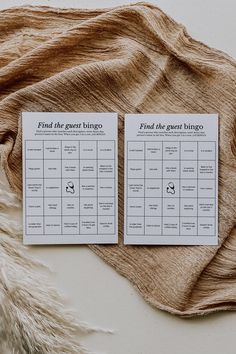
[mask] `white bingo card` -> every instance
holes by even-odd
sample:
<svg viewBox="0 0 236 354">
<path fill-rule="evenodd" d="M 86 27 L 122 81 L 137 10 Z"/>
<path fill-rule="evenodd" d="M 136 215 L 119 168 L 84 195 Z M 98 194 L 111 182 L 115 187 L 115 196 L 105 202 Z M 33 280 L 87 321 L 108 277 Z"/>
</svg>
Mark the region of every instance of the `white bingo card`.
<svg viewBox="0 0 236 354">
<path fill-rule="evenodd" d="M 22 117 L 23 145 L 23 208 L 24 244 L 75 244 L 98 243 L 118 243 L 117 221 L 117 114 L 113 113 L 57 113 L 23 112 Z"/>
<path fill-rule="evenodd" d="M 124 238 L 125 244 L 145 244 L 217 245 L 218 241 L 218 114 L 128 114 L 125 118 L 125 215 Z"/>
</svg>

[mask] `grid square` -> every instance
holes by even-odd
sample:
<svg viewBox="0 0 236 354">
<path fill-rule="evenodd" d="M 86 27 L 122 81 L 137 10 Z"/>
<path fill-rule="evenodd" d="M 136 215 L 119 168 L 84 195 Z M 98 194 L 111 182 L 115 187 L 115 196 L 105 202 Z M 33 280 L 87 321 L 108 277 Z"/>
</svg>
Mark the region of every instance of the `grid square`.
<svg viewBox="0 0 236 354">
<path fill-rule="evenodd" d="M 157 216 L 161 216 L 162 210 L 162 198 L 145 198 L 145 216 L 152 216 L 150 217 Z"/>
<path fill-rule="evenodd" d="M 79 141 L 62 141 L 62 159 L 67 159 L 65 160 L 72 159 L 78 159 L 79 157 Z"/>
<path fill-rule="evenodd" d="M 56 175 L 58 177 L 56 178 L 61 178 L 61 160 L 57 159 L 53 160 L 45 160 L 43 161 L 44 167 L 43 165 L 44 172 L 43 174 L 44 178 L 55 178 Z"/>
<path fill-rule="evenodd" d="M 161 217 L 145 217 L 145 235 L 161 235 Z"/>
<path fill-rule="evenodd" d="M 201 236 L 211 236 L 215 235 L 215 218 L 199 217 L 198 220 L 198 234 Z"/>
<path fill-rule="evenodd" d="M 68 198 L 64 197 L 63 199 L 62 197 L 62 215 L 67 216 L 78 216 L 80 211 L 80 207 L 79 203 L 80 199 L 75 197 L 76 198 L 70 197 L 72 198 Z"/>
<path fill-rule="evenodd" d="M 27 216 L 26 219 L 26 234 L 31 235 L 43 235 L 44 233 L 44 220 L 43 216 Z"/>
<path fill-rule="evenodd" d="M 61 179 L 62 194 L 61 192 L 62 197 L 78 197 L 80 194 L 80 190 L 79 179 L 77 178 L 63 178 L 64 179 Z"/>
<path fill-rule="evenodd" d="M 162 179 L 149 179 L 145 180 L 145 197 L 159 198 L 162 197 Z"/>
<path fill-rule="evenodd" d="M 128 198 L 127 213 L 128 216 L 144 216 L 145 212 L 144 207 L 144 198 Z"/>
<path fill-rule="evenodd" d="M 145 189 L 144 179 L 128 179 L 127 181 L 128 197 L 144 197 L 144 187 Z"/>
<path fill-rule="evenodd" d="M 199 142 L 198 145 L 198 156 L 199 160 L 215 160 L 215 155 L 216 153 L 215 148 L 216 150 L 215 143 L 216 142 L 209 142 L 205 141 L 207 142 Z"/>
<path fill-rule="evenodd" d="M 207 180 L 201 179 L 203 180 L 198 180 L 198 197 L 201 198 L 214 198 L 215 196 L 215 180 Z"/>
<path fill-rule="evenodd" d="M 115 233 L 115 220 L 114 216 L 99 216 L 98 219 L 98 234 L 102 234 L 106 235 L 110 234 L 111 235 Z"/>
<path fill-rule="evenodd" d="M 44 219 L 44 224 L 45 234 L 58 235 L 60 235 L 62 230 L 61 228 L 62 226 L 61 216 L 45 216 Z"/>
<path fill-rule="evenodd" d="M 103 198 L 99 197 L 98 200 L 98 214 L 99 216 L 108 215 L 115 215 L 115 197 L 109 197 Z"/>
<path fill-rule="evenodd" d="M 198 225 L 197 222 L 197 217 L 181 217 L 180 220 L 180 234 L 184 236 L 196 236 L 197 234 Z"/>
<path fill-rule="evenodd" d="M 93 197 L 97 196 L 97 179 L 93 178 L 80 178 L 80 182 L 79 180 L 80 186 L 80 196 L 83 197 Z"/>
<path fill-rule="evenodd" d="M 108 160 L 100 159 L 102 160 L 98 160 L 98 178 L 113 178 L 115 177 L 115 173 L 114 169 L 115 161 L 113 160 Z"/>
<path fill-rule="evenodd" d="M 176 235 L 176 236 L 180 234 L 179 229 L 179 217 L 163 217 L 163 235 L 167 235 L 172 236 Z"/>
<path fill-rule="evenodd" d="M 61 194 L 61 189 L 62 183 L 60 178 L 48 178 L 50 179 L 45 178 L 43 181 L 44 187 L 44 196 L 47 197 L 53 197 L 60 196 Z"/>
<path fill-rule="evenodd" d="M 183 178 L 189 179 L 190 178 L 196 179 L 197 177 L 197 169 L 198 165 L 197 161 L 193 161 L 189 160 L 186 161 L 184 160 L 180 162 L 181 168 L 181 170 L 180 177 Z"/>
<path fill-rule="evenodd" d="M 163 141 L 163 160 L 179 160 L 180 158 L 180 144 L 179 142 L 175 142 L 169 141 L 171 142 Z"/>
<path fill-rule="evenodd" d="M 25 174 L 26 178 L 43 178 L 44 173 L 43 172 L 43 160 L 26 160 L 25 167 Z"/>
<path fill-rule="evenodd" d="M 80 177 L 83 178 L 96 178 L 97 176 L 97 160 L 89 159 L 91 160 L 80 160 Z"/>
<path fill-rule="evenodd" d="M 42 216 L 44 211 L 43 204 L 43 198 L 27 198 L 26 201 L 26 215 L 29 216 Z"/>
<path fill-rule="evenodd" d="M 43 197 L 44 193 L 43 188 L 44 184 L 44 180 L 42 179 L 30 179 L 26 178 L 25 184 L 25 188 L 26 198 L 29 197 L 33 197 L 37 198 L 39 197 Z"/>
<path fill-rule="evenodd" d="M 184 217 L 193 217 L 198 215 L 198 199 L 196 198 L 182 198 L 180 204 L 181 205 L 180 210 L 180 215 Z"/>
<path fill-rule="evenodd" d="M 84 159 L 87 160 L 92 159 L 96 159 L 97 157 L 97 142 L 95 141 L 85 141 L 81 140 L 80 143 L 80 159 Z"/>
<path fill-rule="evenodd" d="M 180 178 L 179 177 L 180 174 L 179 169 L 179 161 L 172 160 L 168 161 L 163 160 L 163 178 L 172 179 Z"/>
<path fill-rule="evenodd" d="M 98 187 L 97 196 L 100 197 L 114 197 L 115 193 L 115 183 L 114 179 L 98 179 Z"/>
<path fill-rule="evenodd" d="M 146 160 L 162 160 L 162 142 L 145 142 L 145 156 Z"/>
<path fill-rule="evenodd" d="M 80 214 L 81 216 L 88 215 L 97 215 L 97 198 L 91 197 L 93 198 L 81 197 L 80 200 Z"/>
<path fill-rule="evenodd" d="M 43 159 L 43 142 L 41 141 L 33 140 L 29 140 L 31 141 L 26 141 L 25 146 L 25 158 L 28 159 Z"/>
<path fill-rule="evenodd" d="M 181 155 L 181 160 L 190 160 L 192 161 L 197 160 L 198 156 L 198 142 L 181 142 L 181 152 L 180 157 Z"/>
<path fill-rule="evenodd" d="M 43 144 L 44 148 L 44 159 L 53 159 L 51 160 L 59 159 L 60 161 L 61 157 L 61 141 L 56 140 L 48 141 L 50 140 L 45 140 Z"/>
<path fill-rule="evenodd" d="M 215 179 L 215 161 L 204 161 L 198 160 L 198 178 L 201 179 Z"/>
<path fill-rule="evenodd" d="M 179 202 L 178 198 L 164 198 L 163 201 L 163 216 L 167 217 L 171 216 L 179 216 L 180 213 L 179 208 Z"/>
<path fill-rule="evenodd" d="M 196 179 L 181 179 L 180 184 L 180 194 L 182 198 L 197 198 L 198 194 L 198 185 L 199 181 Z"/>
<path fill-rule="evenodd" d="M 44 198 L 44 214 L 50 216 L 52 215 L 61 216 L 61 198 L 59 197 L 54 198 L 50 197 L 51 198 Z"/>
<path fill-rule="evenodd" d="M 127 155 L 129 160 L 144 160 L 144 150 L 145 150 L 144 146 L 144 142 L 128 142 L 127 146 L 128 152 L 127 150 Z"/>
<path fill-rule="evenodd" d="M 115 161 L 115 142 L 113 141 L 98 141 L 98 145 L 97 146 L 98 150 L 97 155 L 98 155 L 98 159 L 114 159 Z"/>
<path fill-rule="evenodd" d="M 128 165 L 128 169 L 127 174 L 128 172 L 128 178 L 144 178 L 144 160 L 129 160 Z"/>
<path fill-rule="evenodd" d="M 85 235 L 96 234 L 97 234 L 97 216 L 81 216 L 80 219 L 80 233 Z"/>
<path fill-rule="evenodd" d="M 162 161 L 154 160 L 146 160 L 145 163 L 145 177 L 146 179 L 153 178 L 161 178 L 162 176 Z"/>
<path fill-rule="evenodd" d="M 62 160 L 61 166 L 62 172 L 62 178 L 78 178 L 79 174 L 79 163 L 78 159 L 68 159 L 66 160 Z"/>
<path fill-rule="evenodd" d="M 198 201 L 198 213 L 199 217 L 214 217 L 215 215 L 215 202 L 214 198 L 210 199 L 211 198 L 205 198 L 203 199 L 199 198 Z"/>
<path fill-rule="evenodd" d="M 143 235 L 144 233 L 144 217 L 136 217 L 128 216 L 127 219 L 127 234 L 134 235 Z"/>
<path fill-rule="evenodd" d="M 75 234 L 79 234 L 79 217 L 77 216 L 63 216 L 62 219 L 62 232 L 64 235 L 69 234 L 67 235 Z"/>
<path fill-rule="evenodd" d="M 179 179 L 163 179 L 163 198 L 179 198 L 179 186 L 180 182 Z"/>
</svg>

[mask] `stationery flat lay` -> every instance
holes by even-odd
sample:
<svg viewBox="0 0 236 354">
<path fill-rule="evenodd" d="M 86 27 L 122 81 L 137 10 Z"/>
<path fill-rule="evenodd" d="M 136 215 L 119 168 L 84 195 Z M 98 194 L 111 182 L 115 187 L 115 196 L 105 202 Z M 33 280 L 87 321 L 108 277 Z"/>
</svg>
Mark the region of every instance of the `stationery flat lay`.
<svg viewBox="0 0 236 354">
<path fill-rule="evenodd" d="M 153 5 L 145 2 L 108 9 L 89 10 L 26 6 L 0 11 L 0 27 L 8 29 L 0 32 L 0 151 L 2 168 L 15 197 L 9 202 L 10 194 L 0 203 L 9 209 L 12 204 L 22 201 L 23 215 L 22 227 L 12 223 L 10 218 L 1 225 L 0 258 L 3 266 L 0 281 L 1 330 L 4 343 L 19 354 L 84 353 L 75 332 L 80 328 L 88 330 L 73 319 L 61 303 L 61 299 L 44 278 L 35 274 L 39 263 L 27 255 L 27 249 L 22 245 L 55 244 L 85 244 L 103 260 L 131 282 L 145 300 L 154 307 L 182 316 L 204 315 L 221 310 L 236 310 L 236 269 L 235 265 L 236 235 L 234 228 L 236 220 L 236 132 L 236 102 L 235 98 L 236 76 L 236 62 L 226 54 L 191 38 L 184 27 Z M 43 335 L 49 331 L 52 335 L 50 340 Z"/>
<path fill-rule="evenodd" d="M 23 117 L 23 199 L 24 241 L 29 244 L 86 243 L 118 243 L 117 223 L 117 115 L 110 113 L 41 113 L 24 112 Z M 126 115 L 125 146 L 125 218 L 124 235 L 126 244 L 181 244 L 185 245 L 218 244 L 217 218 L 218 154 L 218 120 L 216 115 L 136 115 Z"/>
</svg>

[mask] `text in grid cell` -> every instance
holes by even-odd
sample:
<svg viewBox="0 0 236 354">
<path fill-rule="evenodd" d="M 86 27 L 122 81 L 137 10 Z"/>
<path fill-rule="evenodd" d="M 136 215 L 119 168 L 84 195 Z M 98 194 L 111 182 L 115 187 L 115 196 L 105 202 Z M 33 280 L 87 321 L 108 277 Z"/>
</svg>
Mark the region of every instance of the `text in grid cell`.
<svg viewBox="0 0 236 354">
<path fill-rule="evenodd" d="M 145 234 L 146 236 L 151 235 L 161 235 L 161 217 L 145 217 Z"/>
<path fill-rule="evenodd" d="M 102 235 L 102 234 L 106 235 L 107 234 L 114 234 L 115 232 L 115 221 L 114 216 L 99 216 L 98 219 L 98 233 Z"/>
<path fill-rule="evenodd" d="M 127 234 L 134 235 L 143 235 L 144 233 L 144 217 L 134 217 L 130 216 L 132 217 L 127 217 Z"/>
<path fill-rule="evenodd" d="M 146 160 L 161 160 L 162 158 L 162 142 L 145 142 L 145 156 Z"/>
<path fill-rule="evenodd" d="M 93 198 L 81 197 L 80 200 L 80 215 L 97 215 L 97 198 Z"/>
<path fill-rule="evenodd" d="M 214 198 L 215 196 L 215 182 L 214 178 L 213 180 L 205 179 L 207 180 L 202 179 L 200 180 L 198 180 L 198 197 L 201 198 Z"/>
<path fill-rule="evenodd" d="M 171 142 L 164 141 L 163 144 L 163 160 L 179 160 L 180 158 L 180 143 L 178 142 Z"/>
<path fill-rule="evenodd" d="M 44 160 L 44 165 L 43 170 L 44 168 L 44 178 L 56 178 L 54 177 L 60 178 L 61 176 L 61 160 L 57 159 L 59 160 L 54 159 L 56 160 Z"/>
<path fill-rule="evenodd" d="M 65 236 L 66 234 L 68 235 L 79 234 L 79 217 L 77 216 L 63 216 L 62 219 L 62 232 Z"/>
<path fill-rule="evenodd" d="M 145 216 L 161 216 L 162 212 L 162 199 L 160 198 L 145 198 Z"/>
<path fill-rule="evenodd" d="M 128 142 L 127 150 L 128 158 L 129 159 L 140 160 L 138 159 L 143 160 L 144 158 L 144 143 L 142 142 Z"/>
<path fill-rule="evenodd" d="M 215 153 L 216 155 L 215 146 L 215 142 L 201 141 L 203 142 L 198 142 L 198 159 L 201 160 L 215 160 Z"/>
<path fill-rule="evenodd" d="M 97 146 L 98 150 L 97 157 L 98 155 L 98 159 L 115 159 L 115 142 L 113 141 L 98 141 L 98 145 Z"/>
<path fill-rule="evenodd" d="M 181 217 L 180 220 L 180 234 L 184 236 L 196 236 L 197 234 L 197 217 Z"/>
<path fill-rule="evenodd" d="M 44 211 L 43 208 L 43 198 L 27 198 L 26 201 L 26 215 L 29 216 L 42 216 Z"/>
<path fill-rule="evenodd" d="M 54 141 L 49 141 L 45 140 L 43 144 L 44 146 L 44 159 L 61 159 L 61 141 L 53 140 Z"/>
<path fill-rule="evenodd" d="M 196 179 L 197 177 L 197 161 L 192 161 L 188 160 L 190 161 L 181 161 L 180 166 L 181 164 L 181 172 L 180 177 L 183 178 L 191 178 Z"/>
<path fill-rule="evenodd" d="M 62 178 L 78 178 L 79 174 L 79 161 L 75 159 L 76 160 L 70 159 L 66 160 L 62 160 Z"/>
<path fill-rule="evenodd" d="M 144 178 L 144 160 L 129 160 L 128 163 L 128 178 Z"/>
<path fill-rule="evenodd" d="M 114 160 L 99 160 L 98 163 L 98 178 L 113 178 L 115 177 L 114 164 Z"/>
<path fill-rule="evenodd" d="M 144 216 L 145 212 L 144 209 L 144 198 L 128 198 L 128 206 L 127 215 L 130 216 Z"/>
<path fill-rule="evenodd" d="M 170 216 L 179 216 L 180 212 L 179 211 L 179 202 L 178 198 L 164 198 L 163 201 L 163 216 L 167 217 Z"/>
<path fill-rule="evenodd" d="M 29 235 L 40 235 L 44 234 L 44 220 L 43 216 L 27 216 L 26 219 L 26 233 Z"/>
<path fill-rule="evenodd" d="M 128 197 L 144 197 L 144 179 L 128 179 L 127 184 L 128 193 Z"/>
<path fill-rule="evenodd" d="M 180 205 L 181 203 L 180 215 L 183 216 L 197 216 L 198 212 L 198 209 L 197 198 L 181 198 Z"/>
<path fill-rule="evenodd" d="M 197 160 L 198 156 L 198 142 L 181 142 L 181 150 L 180 157 L 181 155 L 181 160 Z"/>
<path fill-rule="evenodd" d="M 86 159 L 84 160 L 93 159 L 97 159 L 97 142 L 95 141 L 85 141 L 81 140 L 80 143 L 80 159 Z"/>
<path fill-rule="evenodd" d="M 25 158 L 28 159 L 43 159 L 43 141 L 39 141 L 35 140 L 36 141 L 31 140 L 30 141 L 26 141 L 25 152 Z"/>
<path fill-rule="evenodd" d="M 145 182 L 145 197 L 149 197 L 158 198 L 162 197 L 162 179 L 146 179 Z"/>
<path fill-rule="evenodd" d="M 45 194 L 43 192 L 43 188 L 44 180 L 42 179 L 27 179 L 26 177 L 25 184 L 25 189 L 26 197 L 41 197 Z"/>
<path fill-rule="evenodd" d="M 62 141 L 62 159 L 78 159 L 79 157 L 79 141 Z"/>
<path fill-rule="evenodd" d="M 157 160 L 147 160 L 149 161 L 145 161 L 145 177 L 146 179 L 151 178 L 161 178 L 162 176 L 162 162 Z"/>
<path fill-rule="evenodd" d="M 25 165 L 25 174 L 26 178 L 43 178 L 44 173 L 43 170 L 43 160 L 26 160 Z"/>
</svg>

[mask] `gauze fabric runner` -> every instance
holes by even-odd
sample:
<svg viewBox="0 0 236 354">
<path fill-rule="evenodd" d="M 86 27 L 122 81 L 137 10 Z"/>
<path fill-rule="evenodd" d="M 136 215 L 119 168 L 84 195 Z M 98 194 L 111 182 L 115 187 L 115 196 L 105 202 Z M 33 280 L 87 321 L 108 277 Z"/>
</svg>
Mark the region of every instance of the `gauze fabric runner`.
<svg viewBox="0 0 236 354">
<path fill-rule="evenodd" d="M 119 112 L 119 245 L 111 246 L 89 246 L 93 251 L 120 273 L 130 280 L 148 302 L 154 306 L 176 314 L 188 316 L 226 309 L 234 309 L 236 300 L 236 234 L 234 230 L 236 211 L 236 62 L 225 54 L 192 39 L 183 27 L 154 6 L 145 2 L 111 9 L 95 10 L 55 9 L 47 7 L 21 7 L 0 11 L 0 149 L 2 165 L 13 190 L 22 198 L 21 161 L 21 111 Z M 123 142 L 124 128 L 123 121 L 125 113 L 218 113 L 220 117 L 219 208 L 219 247 L 123 246 L 123 215 L 124 151 Z"/>
</svg>

